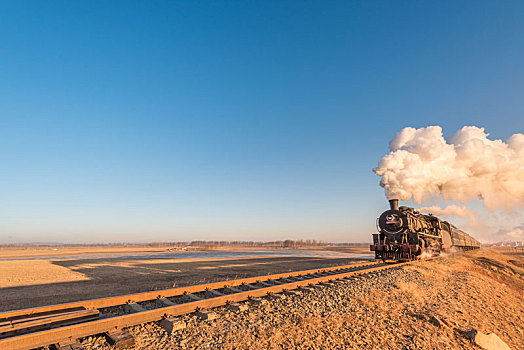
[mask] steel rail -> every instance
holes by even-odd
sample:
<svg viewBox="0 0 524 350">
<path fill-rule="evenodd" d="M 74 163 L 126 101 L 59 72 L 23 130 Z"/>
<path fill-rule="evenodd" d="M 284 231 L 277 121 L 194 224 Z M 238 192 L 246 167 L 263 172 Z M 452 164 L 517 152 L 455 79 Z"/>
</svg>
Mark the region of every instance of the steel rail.
<svg viewBox="0 0 524 350">
<path fill-rule="evenodd" d="M 307 286 L 385 270 L 405 265 L 413 262 L 404 262 L 357 270 L 347 271 L 304 279 L 230 294 L 179 304 L 102 319 L 17 336 L 0 340 L 0 350 L 25 350 L 66 341 L 74 341 L 75 339 L 106 332 L 117 331 L 140 324 L 156 321 L 166 317 L 178 316 L 196 311 L 225 305 L 229 303 L 237 302 Z M 285 277 L 303 276 L 306 271 L 265 276 L 232 281 L 222 282 L 176 289 L 180 289 L 200 291 L 210 290 L 208 286 L 212 286 L 217 289 L 275 279 L 281 279 Z M 375 262 L 371 263 L 348 265 L 325 269 L 307 270 L 309 275 L 333 271 L 360 268 L 379 264 L 381 263 Z M 135 294 L 142 296 L 146 294 L 155 295 L 150 301 L 168 290 Z M 118 297 L 130 299 L 131 295 Z"/>
<path fill-rule="evenodd" d="M 380 264 L 381 262 L 374 261 L 372 262 L 362 263 L 298 271 L 232 280 L 182 287 L 173 288 L 118 296 L 67 303 L 40 307 L 16 310 L 0 313 L 0 322 L 4 322 L 16 318 L 34 316 L 44 314 L 48 314 L 67 309 L 86 308 L 84 309 L 103 308 L 122 305 L 132 302 L 139 302 L 153 300 L 159 298 L 166 298 L 178 296 L 186 294 L 202 292 L 208 290 L 240 286 L 244 284 L 248 284 L 265 281 L 327 272 L 370 266 Z"/>
<path fill-rule="evenodd" d="M 117 331 L 136 325 L 160 320 L 165 317 L 184 315 L 198 310 L 222 306 L 230 303 L 248 300 L 252 298 L 259 297 L 307 286 L 385 270 L 401 266 L 412 262 L 404 262 L 394 264 L 332 274 L 264 287 L 200 300 L 138 312 L 126 315 L 86 322 L 68 326 L 22 335 L 0 340 L 0 350 L 25 350 L 66 341 L 73 341 L 78 338 L 106 332 Z M 376 265 L 377 263 L 346 265 L 349 266 L 337 270 L 345 270 L 350 266 L 354 268 Z M 214 283 L 219 289 L 235 281 Z M 258 281 L 263 277 L 266 281 L 268 276 L 252 278 L 246 280 Z M 291 273 L 274 275 L 271 276 L 290 276 Z M 307 271 L 321 271 L 321 269 Z M 296 272 L 293 276 L 299 276 Z M 330 269 L 335 272 L 337 269 Z"/>
</svg>

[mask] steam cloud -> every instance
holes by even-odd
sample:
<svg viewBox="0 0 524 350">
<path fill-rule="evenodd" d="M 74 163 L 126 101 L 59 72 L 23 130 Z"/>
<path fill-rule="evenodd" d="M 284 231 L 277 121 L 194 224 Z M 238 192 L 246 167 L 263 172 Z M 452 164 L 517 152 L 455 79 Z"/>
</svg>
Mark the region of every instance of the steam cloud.
<svg viewBox="0 0 524 350">
<path fill-rule="evenodd" d="M 386 195 L 389 199 L 397 198 L 404 201 L 412 199 L 415 203 L 419 204 L 431 198 L 435 198 L 463 203 L 479 198 L 489 211 L 500 209 L 510 210 L 524 207 L 524 134 L 518 133 L 511 136 L 507 141 L 489 139 L 483 128 L 472 126 L 465 126 L 446 140 L 440 126 L 430 126 L 418 129 L 410 127 L 405 128 L 396 135 L 389 145 L 391 152 L 383 157 L 374 172 L 381 177 L 380 185 L 385 189 Z M 425 208 L 436 214 L 447 214 L 471 217 L 472 213 L 467 207 L 449 206 L 443 209 L 438 207 Z"/>
<path fill-rule="evenodd" d="M 476 213 L 465 206 L 450 205 L 443 208 L 439 207 L 440 206 L 421 207 L 416 210 L 426 213 L 431 213 L 435 215 L 453 216 L 457 216 L 465 218 L 472 220 L 476 220 Z"/>
</svg>

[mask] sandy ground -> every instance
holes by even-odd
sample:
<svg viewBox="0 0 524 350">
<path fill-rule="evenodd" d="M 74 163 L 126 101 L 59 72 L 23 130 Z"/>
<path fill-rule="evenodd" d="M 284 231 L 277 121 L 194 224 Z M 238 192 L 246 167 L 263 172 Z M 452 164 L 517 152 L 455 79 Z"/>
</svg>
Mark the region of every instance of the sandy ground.
<svg viewBox="0 0 524 350">
<path fill-rule="evenodd" d="M 524 349 L 524 310 L 522 306 L 522 299 L 524 288 L 524 253 L 503 254 L 493 250 L 480 250 L 370 275 L 354 278 L 340 285 L 334 285 L 281 300 L 273 300 L 266 306 L 251 305 L 248 311 L 235 313 L 223 307 L 215 309 L 220 318 L 212 321 L 199 321 L 193 314 L 181 317 L 187 322 L 187 328 L 169 335 L 154 322 L 129 329 L 137 341 L 134 349 L 481 349 L 468 338 L 467 333 L 471 328 L 486 333 L 494 332 L 513 349 Z M 102 337 L 91 337 L 83 340 L 86 349 L 111 349 Z"/>
<path fill-rule="evenodd" d="M 150 259 L 132 258 L 106 259 L 102 258 L 90 259 L 30 260 L 0 261 L 0 311 L 5 311 L 89 299 L 170 288 L 174 286 L 181 286 L 269 274 L 345 264 L 363 260 L 355 259 L 334 259 L 303 257 L 265 257 L 193 259 Z"/>
<path fill-rule="evenodd" d="M 58 283 L 90 280 L 87 276 L 81 273 L 76 272 L 66 267 L 60 266 L 50 261 L 39 261 L 24 260 L 20 261 L 0 261 L 0 297 L 2 288 L 25 286 L 38 285 L 50 283 Z"/>
<path fill-rule="evenodd" d="M 0 259 L 11 258 L 47 257 L 67 255 L 103 254 L 118 253 L 156 252 L 167 252 L 168 248 L 161 248 L 157 247 L 153 248 L 149 247 L 95 247 L 37 247 L 29 246 L 27 247 L 14 248 L 10 247 L 0 249 Z"/>
</svg>

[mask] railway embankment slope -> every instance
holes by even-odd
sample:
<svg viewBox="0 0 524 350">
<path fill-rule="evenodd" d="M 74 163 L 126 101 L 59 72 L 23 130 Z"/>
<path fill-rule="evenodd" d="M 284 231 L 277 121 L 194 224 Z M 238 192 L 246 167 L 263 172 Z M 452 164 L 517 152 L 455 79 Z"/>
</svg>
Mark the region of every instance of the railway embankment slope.
<svg viewBox="0 0 524 350">
<path fill-rule="evenodd" d="M 216 310 L 220 317 L 211 321 L 200 321 L 192 315 L 183 316 L 188 328 L 169 334 L 154 322 L 129 329 L 136 339 L 135 349 L 197 348 L 204 349 L 428 349 L 482 349 L 471 338 L 474 330 L 482 334 L 494 333 L 512 349 L 524 349 L 524 310 L 521 305 L 524 288 L 524 253 L 505 252 L 483 249 L 479 251 L 448 256 L 444 258 L 420 263 L 378 273 L 354 278 L 344 283 L 336 284 L 282 299 L 275 299 L 262 306 L 252 306 L 246 311 L 235 313 L 223 308 Z M 110 348 L 102 337 L 85 339 L 83 343 L 89 349 L 99 349 Z"/>
</svg>

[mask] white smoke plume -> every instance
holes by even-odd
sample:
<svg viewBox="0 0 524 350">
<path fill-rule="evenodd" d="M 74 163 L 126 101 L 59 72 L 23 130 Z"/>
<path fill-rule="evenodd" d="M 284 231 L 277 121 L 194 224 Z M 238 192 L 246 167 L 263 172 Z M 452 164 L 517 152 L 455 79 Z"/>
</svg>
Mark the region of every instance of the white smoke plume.
<svg viewBox="0 0 524 350">
<path fill-rule="evenodd" d="M 374 172 L 381 177 L 380 185 L 385 189 L 386 195 L 389 199 L 397 198 L 404 201 L 412 199 L 417 204 L 433 199 L 449 200 L 464 203 L 476 199 L 480 199 L 489 211 L 500 209 L 509 211 L 524 207 L 524 134 L 518 133 L 513 135 L 506 141 L 489 139 L 483 127 L 465 126 L 446 140 L 440 126 L 430 126 L 418 129 L 410 127 L 405 128 L 396 135 L 389 145 L 391 152 L 383 157 Z"/>
<path fill-rule="evenodd" d="M 438 206 L 422 207 L 416 209 L 419 211 L 425 213 L 429 213 L 433 214 L 437 216 L 441 215 L 446 216 L 456 216 L 464 218 L 471 220 L 476 220 L 476 213 L 465 206 L 449 205 L 443 208 Z"/>
</svg>

